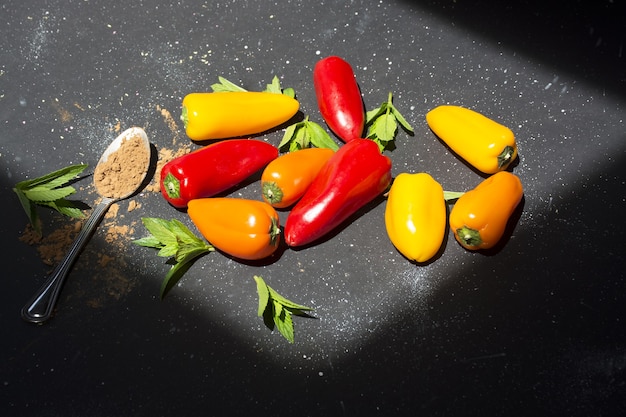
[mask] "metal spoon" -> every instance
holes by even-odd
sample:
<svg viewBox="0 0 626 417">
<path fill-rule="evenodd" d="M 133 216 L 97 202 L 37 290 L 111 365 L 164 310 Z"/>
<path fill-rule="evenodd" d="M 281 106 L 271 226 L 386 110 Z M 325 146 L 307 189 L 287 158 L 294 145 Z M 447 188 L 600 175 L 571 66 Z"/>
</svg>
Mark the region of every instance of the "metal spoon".
<svg viewBox="0 0 626 417">
<path fill-rule="evenodd" d="M 142 184 L 148 171 L 150 156 L 150 144 L 144 129 L 133 127 L 121 133 L 108 147 L 102 155 L 96 168 L 106 162 L 111 155 L 118 151 L 124 140 L 138 137 L 141 141 L 140 151 L 136 153 L 147 155 L 145 162 L 145 170 L 142 175 L 135 176 L 136 183 L 121 195 L 101 195 L 102 199 L 96 206 L 74 241 L 67 254 L 39 290 L 23 308 L 21 314 L 24 320 L 34 323 L 42 323 L 48 320 L 51 316 L 62 287 L 73 263 L 90 238 L 93 232 L 111 205 L 134 194 Z M 98 194 L 102 192 L 96 187 Z M 118 175 L 124 175 L 121 171 Z"/>
</svg>

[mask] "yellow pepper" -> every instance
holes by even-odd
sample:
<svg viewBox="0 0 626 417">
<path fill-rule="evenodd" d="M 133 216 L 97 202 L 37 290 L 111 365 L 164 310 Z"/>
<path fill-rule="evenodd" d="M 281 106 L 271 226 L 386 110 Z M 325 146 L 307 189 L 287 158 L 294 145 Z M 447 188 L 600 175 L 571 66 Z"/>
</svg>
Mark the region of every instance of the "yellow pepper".
<svg viewBox="0 0 626 417">
<path fill-rule="evenodd" d="M 392 243 L 406 258 L 422 263 L 427 261 L 434 257 L 440 249 L 444 239 L 447 223 L 447 209 L 442 186 L 427 173 L 401 173 L 395 179 L 388 194 L 385 212 L 385 221 L 387 233 Z"/>
<path fill-rule="evenodd" d="M 517 148 L 513 132 L 508 128 L 472 110 L 458 106 L 444 105 L 435 108 L 426 114 L 426 118 L 428 125 L 437 136 L 448 145 L 450 149 L 472 166 L 483 173 L 492 174 L 506 169 L 517 156 Z"/>
<path fill-rule="evenodd" d="M 184 97 L 182 104 L 182 119 L 189 138 L 197 141 L 238 137 L 261 133 L 286 122 L 294 116 L 299 109 L 298 101 L 286 95 L 267 92 L 204 92 L 202 93 L 191 93 Z"/>
</svg>

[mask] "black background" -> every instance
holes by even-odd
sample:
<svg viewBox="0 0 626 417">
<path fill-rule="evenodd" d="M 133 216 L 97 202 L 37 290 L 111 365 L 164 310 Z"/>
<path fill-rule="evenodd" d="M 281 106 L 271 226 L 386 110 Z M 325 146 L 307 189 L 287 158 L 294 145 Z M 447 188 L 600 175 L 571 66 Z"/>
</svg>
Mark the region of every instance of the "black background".
<svg viewBox="0 0 626 417">
<path fill-rule="evenodd" d="M 196 2 L 46 1 L 33 3 L 9 0 L 0 5 L 0 177 L 4 201 L 0 226 L 4 274 L 0 313 L 4 332 L 0 370 L 0 414 L 8 416 L 213 415 L 497 415 L 617 416 L 625 413 L 626 360 L 624 255 L 625 163 L 625 16 L 622 2 L 472 2 L 450 1 Z M 469 106 L 513 128 L 521 154 L 514 171 L 525 185 L 525 199 L 506 244 L 488 255 L 463 251 L 450 234 L 441 255 L 428 265 L 412 265 L 398 254 L 387 239 L 382 219 L 384 200 L 368 206 L 327 240 L 303 250 L 287 250 L 263 265 L 240 264 L 216 252 L 201 259 L 162 302 L 157 293 L 168 266 L 153 252 L 127 243 L 122 249 L 105 241 L 105 230 L 112 224 L 132 227 L 132 239 L 146 234 L 138 220 L 145 215 L 189 221 L 155 193 L 144 192 L 133 198 L 142 208 L 128 213 L 124 201 L 116 218 L 106 220 L 78 260 L 60 298 L 56 317 L 41 327 L 22 322 L 18 312 L 50 271 L 33 247 L 19 241 L 27 220 L 11 189 L 14 183 L 75 163 L 95 164 L 119 127 L 143 126 L 156 150 L 187 144 L 180 122 L 173 129 L 162 115 L 165 108 L 177 120 L 182 97 L 189 92 L 207 90 L 221 75 L 251 90 L 264 88 L 274 74 L 296 90 L 304 114 L 321 123 L 312 91 L 311 71 L 318 58 L 336 53 L 352 63 L 369 110 L 394 93 L 395 103 L 415 129 L 414 137 L 400 131 L 392 157 L 395 175 L 405 171 L 428 171 L 448 190 L 470 189 L 483 178 L 449 153 L 427 128 L 423 117 L 432 106 L 447 103 Z M 255 273 L 290 299 L 315 308 L 315 319 L 295 319 L 296 342 L 292 345 L 263 326 L 256 313 Z M 78 182 L 77 198 L 93 206 L 97 197 L 88 177 Z M 46 234 L 65 222 L 54 213 L 42 211 Z M 258 183 L 253 181 L 230 195 L 258 198 Z M 278 145 L 282 132 L 272 132 L 263 138 Z M 103 254 L 115 258 L 103 269 L 97 265 Z"/>
</svg>

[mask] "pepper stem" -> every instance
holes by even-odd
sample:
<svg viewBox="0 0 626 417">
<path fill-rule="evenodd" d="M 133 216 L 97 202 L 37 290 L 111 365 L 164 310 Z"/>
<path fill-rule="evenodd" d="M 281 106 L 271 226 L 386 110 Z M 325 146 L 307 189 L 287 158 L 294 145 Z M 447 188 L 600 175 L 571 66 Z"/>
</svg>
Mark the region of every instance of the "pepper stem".
<svg viewBox="0 0 626 417">
<path fill-rule="evenodd" d="M 279 242 L 279 239 L 281 231 L 279 224 L 279 220 L 272 218 L 269 232 L 270 238 L 270 244 L 273 246 L 277 246 Z"/>
<path fill-rule="evenodd" d="M 511 146 L 506 145 L 501 154 L 497 157 L 498 164 L 498 168 L 502 169 L 503 168 L 507 166 L 512 160 L 515 150 L 512 146 Z"/>
<path fill-rule="evenodd" d="M 480 246 L 483 242 L 479 231 L 465 226 L 461 227 L 456 230 L 456 235 L 463 246 L 471 248 Z"/>
<path fill-rule="evenodd" d="M 172 199 L 176 199 L 180 198 L 180 182 L 175 176 L 170 173 L 169 172 L 163 180 L 163 187 L 168 197 Z"/>
<path fill-rule="evenodd" d="M 188 111 L 186 107 L 184 106 L 183 105 L 180 118 L 183 123 L 185 129 L 187 128 L 188 122 Z"/>
<path fill-rule="evenodd" d="M 266 201 L 273 205 L 281 202 L 283 198 L 283 192 L 276 182 L 270 181 L 263 181 L 261 187 L 262 185 L 262 194 Z"/>
</svg>

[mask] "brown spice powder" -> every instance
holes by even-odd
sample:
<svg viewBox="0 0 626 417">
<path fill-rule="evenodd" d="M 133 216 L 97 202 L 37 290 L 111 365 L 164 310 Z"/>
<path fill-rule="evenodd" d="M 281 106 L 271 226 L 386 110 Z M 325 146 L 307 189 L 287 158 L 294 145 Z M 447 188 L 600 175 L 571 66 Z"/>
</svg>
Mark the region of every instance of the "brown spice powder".
<svg viewBox="0 0 626 417">
<path fill-rule="evenodd" d="M 189 145 L 185 145 L 175 151 L 165 148 L 161 148 L 158 153 L 158 159 L 156 167 L 156 171 L 152 183 L 146 187 L 146 191 L 155 192 L 160 192 L 160 177 L 162 168 L 170 161 L 178 157 L 186 154 L 192 151 Z"/>
<path fill-rule="evenodd" d="M 40 257 L 44 264 L 51 266 L 57 265 L 65 255 L 77 235 L 80 231 L 84 222 L 84 219 L 61 225 L 52 232 L 44 236 L 40 235 L 28 224 L 25 230 L 19 240 L 30 245 L 36 245 Z"/>
<path fill-rule="evenodd" d="M 121 198 L 130 194 L 135 191 L 143 179 L 148 169 L 150 158 L 150 150 L 146 149 L 141 138 L 137 136 L 133 136 L 123 140 L 118 150 L 109 155 L 106 161 L 99 162 L 94 173 L 94 184 L 97 190 L 100 195 L 112 198 Z"/>
<path fill-rule="evenodd" d="M 85 298 L 87 305 L 97 309 L 107 304 L 107 297 L 119 299 L 129 293 L 136 286 L 136 278 L 127 276 L 127 264 L 123 255 L 127 250 L 135 232 L 136 222 L 124 222 L 124 212 L 129 213 L 142 207 L 141 201 L 129 200 L 126 209 L 116 203 L 111 206 L 96 233 L 110 246 L 110 251 L 103 252 L 94 245 L 88 246 L 75 266 L 76 269 L 89 271 L 88 276 L 92 279 L 75 284 L 75 296 Z M 85 219 L 71 220 L 60 218 L 52 223 L 53 231 L 42 236 L 38 234 L 28 225 L 19 240 L 36 248 L 39 255 L 44 264 L 54 266 L 60 262 L 84 224 Z M 175 149 L 159 148 L 155 174 L 150 184 L 144 189 L 148 192 L 160 193 L 160 173 L 163 166 L 172 159 L 190 152 L 192 148 L 187 141 L 178 147 L 180 135 L 176 121 L 164 107 L 156 106 L 157 110 L 163 118 L 172 134 L 172 144 Z M 116 153 L 121 157 L 127 157 L 121 153 L 131 154 L 136 151 L 125 143 Z M 107 168 L 106 176 L 110 178 L 114 175 L 112 166 L 113 153 L 102 168 Z M 98 186 L 105 187 L 94 173 L 94 185 L 99 192 L 106 195 Z M 125 169 L 134 163 L 122 159 L 120 163 Z M 113 128 L 116 133 L 122 129 L 119 121 Z M 111 189 L 120 188 L 118 184 L 112 184 Z M 132 184 L 131 193 L 137 184 Z M 143 159 L 149 161 L 149 155 Z M 148 169 L 147 164 L 142 173 Z M 132 141 L 133 137 L 124 142 Z"/>
</svg>

